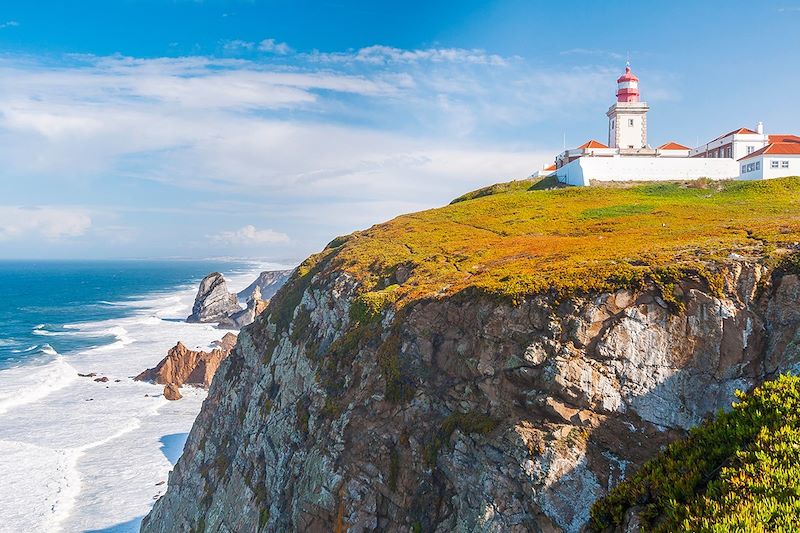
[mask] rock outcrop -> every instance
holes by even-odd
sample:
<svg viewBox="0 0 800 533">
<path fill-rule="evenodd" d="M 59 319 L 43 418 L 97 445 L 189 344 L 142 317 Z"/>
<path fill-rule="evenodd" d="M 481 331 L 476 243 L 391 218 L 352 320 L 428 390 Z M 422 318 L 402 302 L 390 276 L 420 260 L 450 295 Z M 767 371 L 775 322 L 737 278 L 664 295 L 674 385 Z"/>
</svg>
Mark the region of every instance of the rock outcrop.
<svg viewBox="0 0 800 533">
<path fill-rule="evenodd" d="M 156 367 L 146 370 L 133 379 L 139 381 L 146 381 L 178 387 L 185 385 L 192 385 L 208 388 L 221 363 L 229 354 L 236 342 L 236 335 L 228 332 L 211 352 L 190 350 L 179 341 L 176 346 L 169 350 L 167 356 L 159 362 Z"/>
<path fill-rule="evenodd" d="M 254 322 L 255 318 L 267 308 L 268 300 L 262 299 L 260 290 L 257 285 L 251 292 L 247 301 L 247 305 L 245 309 L 231 315 L 221 320 L 218 325 L 222 328 L 239 329 Z"/>
<path fill-rule="evenodd" d="M 165 385 L 163 394 L 166 399 L 172 401 L 180 400 L 182 397 L 179 388 L 175 383 L 169 383 Z"/>
<path fill-rule="evenodd" d="M 222 274 L 217 271 L 208 275 L 201 281 L 191 314 L 187 319 L 188 322 L 217 322 L 241 311 L 237 296 L 228 291 L 227 284 Z"/>
<path fill-rule="evenodd" d="M 142 532 L 205 531 L 431 531 L 578 532 L 588 521 L 590 504 L 661 447 L 718 409 L 729 407 L 735 389 L 747 389 L 778 372 L 798 366 L 797 332 L 800 328 L 800 283 L 796 275 L 769 274 L 760 263 L 732 259 L 720 268 L 721 289 L 711 289 L 702 279 L 684 279 L 674 285 L 684 307 L 669 306 L 654 286 L 572 297 L 534 296 L 511 302 L 468 291 L 445 297 L 421 300 L 400 311 L 389 305 L 372 317 L 357 305 L 359 282 L 331 262 L 295 275 L 252 326 L 243 329 L 231 356 L 224 361 L 169 482 L 169 489 L 142 523 Z"/>
<path fill-rule="evenodd" d="M 248 301 L 257 287 L 263 300 L 268 300 L 274 296 L 277 292 L 289 279 L 293 271 L 291 270 L 279 270 L 275 271 L 267 271 L 261 272 L 257 279 L 247 287 L 238 293 L 239 300 Z"/>
</svg>

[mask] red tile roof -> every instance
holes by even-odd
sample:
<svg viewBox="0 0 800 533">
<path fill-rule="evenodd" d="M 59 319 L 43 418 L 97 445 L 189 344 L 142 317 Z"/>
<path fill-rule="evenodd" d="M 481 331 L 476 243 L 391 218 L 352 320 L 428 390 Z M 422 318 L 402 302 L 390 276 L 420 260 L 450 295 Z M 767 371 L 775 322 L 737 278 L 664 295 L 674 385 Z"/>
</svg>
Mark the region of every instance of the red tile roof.
<svg viewBox="0 0 800 533">
<path fill-rule="evenodd" d="M 788 134 L 770 134 L 769 137 L 769 143 L 783 143 L 785 142 L 800 143 L 800 136 Z"/>
<path fill-rule="evenodd" d="M 740 159 L 740 161 L 763 155 L 796 155 L 800 156 L 800 142 L 780 142 L 776 143 L 772 143 Z"/>
<path fill-rule="evenodd" d="M 732 131 L 722 135 L 714 139 L 714 141 L 725 138 L 726 137 L 737 134 L 757 134 L 757 132 L 749 129 L 747 128 L 740 128 Z"/>
<path fill-rule="evenodd" d="M 690 150 L 690 148 L 682 145 L 673 141 L 670 141 L 658 147 L 659 150 Z"/>
<path fill-rule="evenodd" d="M 549 166 L 545 168 L 544 167 L 544 171 L 553 171 L 557 169 L 556 165 L 554 164 L 553 164 Z"/>
<path fill-rule="evenodd" d="M 607 148 L 609 147 L 595 140 L 591 140 L 578 147 L 579 149 L 598 148 Z"/>
</svg>

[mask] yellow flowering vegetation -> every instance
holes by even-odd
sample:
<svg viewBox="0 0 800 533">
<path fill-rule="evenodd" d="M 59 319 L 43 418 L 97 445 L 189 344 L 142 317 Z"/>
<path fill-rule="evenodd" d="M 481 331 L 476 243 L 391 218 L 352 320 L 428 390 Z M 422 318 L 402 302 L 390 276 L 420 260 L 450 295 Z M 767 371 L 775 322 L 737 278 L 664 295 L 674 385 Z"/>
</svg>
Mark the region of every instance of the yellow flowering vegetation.
<svg viewBox="0 0 800 533">
<path fill-rule="evenodd" d="M 444 296 L 470 289 L 513 299 L 550 291 L 557 295 L 594 292 L 651 283 L 661 288 L 667 301 L 679 306 L 680 301 L 671 301 L 675 280 L 689 276 L 705 282 L 713 290 L 719 286 L 719 267 L 732 252 L 762 261 L 777 261 L 800 242 L 800 177 L 753 182 L 737 181 L 633 184 L 577 188 L 547 188 L 548 182 L 525 180 L 495 185 L 465 195 L 444 207 L 405 215 L 345 237 L 337 238 L 321 253 L 311 258 L 299 272 L 312 272 L 317 263 L 344 270 L 361 280 L 364 292 L 385 291 L 364 301 L 366 311 L 388 300 L 398 307 L 417 299 Z"/>
<path fill-rule="evenodd" d="M 647 463 L 628 480 L 620 484 L 593 506 L 591 528 L 598 532 L 621 525 L 631 509 L 639 515 L 641 530 L 657 532 L 695 531 L 700 532 L 800 532 L 800 377 L 784 375 L 774 381 L 766 382 L 748 394 L 737 393 L 739 400 L 730 412 L 718 414 L 716 418 L 692 430 L 686 439 L 674 443 Z"/>
</svg>

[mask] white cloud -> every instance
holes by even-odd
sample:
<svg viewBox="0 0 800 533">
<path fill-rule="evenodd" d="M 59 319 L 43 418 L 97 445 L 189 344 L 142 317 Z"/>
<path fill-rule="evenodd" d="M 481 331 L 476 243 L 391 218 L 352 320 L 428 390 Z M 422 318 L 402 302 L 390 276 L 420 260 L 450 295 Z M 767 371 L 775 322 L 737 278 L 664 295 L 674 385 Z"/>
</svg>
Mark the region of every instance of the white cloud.
<svg viewBox="0 0 800 533">
<path fill-rule="evenodd" d="M 12 27 L 16 27 L 21 26 L 19 22 L 14 20 L 10 20 L 2 23 L 0 23 L 0 29 L 4 29 Z"/>
<path fill-rule="evenodd" d="M 223 46 L 226 50 L 230 51 L 247 50 L 252 50 L 255 46 L 255 42 L 241 40 L 235 39 L 237 40 L 233 40 L 225 42 Z"/>
<path fill-rule="evenodd" d="M 380 45 L 374 45 L 353 51 L 328 53 L 316 52 L 308 55 L 311 59 L 322 62 L 341 63 L 356 62 L 372 64 L 409 63 L 431 62 L 436 63 L 456 63 L 503 66 L 508 64 L 508 60 L 502 56 L 487 53 L 479 49 L 445 48 L 435 48 L 408 50 Z"/>
<path fill-rule="evenodd" d="M 0 165 L 16 180 L 15 191 L 36 192 L 33 184 L 45 180 L 58 183 L 60 193 L 75 195 L 57 202 L 86 202 L 76 190 L 91 195 L 94 188 L 70 187 L 71 182 L 100 183 L 106 196 L 118 183 L 170 193 L 170 200 L 154 193 L 151 208 L 187 208 L 186 216 L 177 216 L 172 241 L 188 242 L 203 234 L 223 244 L 270 243 L 274 248 L 300 246 L 312 231 L 327 237 L 376 223 L 401 213 L 442 204 L 465 191 L 497 181 L 525 177 L 551 158 L 561 145 L 561 131 L 553 132 L 553 145 L 536 147 L 530 135 L 550 118 L 604 108 L 618 72 L 600 67 L 554 69 L 534 68 L 517 59 L 494 57 L 486 52 L 455 49 L 403 50 L 387 47 L 374 47 L 335 55 L 274 54 L 255 60 L 202 57 L 154 58 L 71 56 L 57 62 L 4 55 L 0 62 Z M 126 212 L 117 220 L 104 212 L 104 199 L 94 199 L 92 236 L 104 242 L 168 238 L 136 230 L 137 215 Z M 192 207 L 173 200 L 186 190 L 195 201 L 220 206 L 242 201 L 253 202 L 253 216 L 234 207 L 216 210 L 212 222 L 204 219 L 201 231 L 189 221 Z M 143 201 L 134 197 L 120 199 L 121 208 Z M 26 232 L 44 235 L 48 231 L 28 228 Z"/>
<path fill-rule="evenodd" d="M 77 237 L 85 234 L 91 226 L 92 222 L 91 218 L 85 210 L 67 207 L 45 206 L 30 207 L 10 206 L 0 206 L 0 240 L 6 240 L 39 237 L 51 241 L 56 241 L 69 237 Z"/>
<path fill-rule="evenodd" d="M 263 52 L 269 52 L 281 55 L 285 55 L 292 52 L 292 48 L 288 44 L 284 42 L 279 42 L 272 38 L 262 40 L 259 44 L 258 49 Z"/>
<path fill-rule="evenodd" d="M 286 243 L 290 240 L 288 235 L 269 229 L 260 230 L 251 225 L 247 225 L 235 231 L 224 231 L 207 237 L 213 241 L 231 245 L 273 244 L 276 243 Z"/>
</svg>

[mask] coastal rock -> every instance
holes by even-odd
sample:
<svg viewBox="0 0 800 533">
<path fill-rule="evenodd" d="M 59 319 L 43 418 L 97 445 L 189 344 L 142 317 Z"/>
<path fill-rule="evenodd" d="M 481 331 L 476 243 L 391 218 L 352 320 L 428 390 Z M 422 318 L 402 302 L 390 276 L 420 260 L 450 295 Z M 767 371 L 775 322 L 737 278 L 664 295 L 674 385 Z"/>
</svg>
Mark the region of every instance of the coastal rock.
<svg viewBox="0 0 800 533">
<path fill-rule="evenodd" d="M 109 378 L 104 376 L 103 377 L 97 378 L 94 379 L 95 382 L 100 382 L 104 383 L 109 381 Z"/>
<path fill-rule="evenodd" d="M 176 346 L 169 350 L 166 357 L 160 361 L 156 367 L 146 370 L 133 379 L 139 381 L 149 381 L 161 384 L 170 384 L 178 387 L 188 384 L 208 388 L 215 374 L 221 363 L 229 354 L 235 345 L 237 336 L 232 333 L 227 333 L 220 341 L 216 341 L 217 347 L 209 352 L 190 350 L 179 341 Z"/>
<path fill-rule="evenodd" d="M 241 311 L 236 295 L 228 291 L 227 284 L 222 274 L 215 272 L 206 276 L 200 283 L 191 314 L 187 319 L 188 322 L 217 322 L 226 318 L 230 315 Z"/>
<path fill-rule="evenodd" d="M 291 270 L 278 270 L 276 271 L 267 271 L 261 272 L 257 279 L 247 287 L 238 293 L 239 300 L 246 301 L 250 299 L 255 289 L 258 288 L 260 292 L 260 299 L 268 300 L 272 298 L 283 285 L 287 282 L 293 271 Z"/>
<path fill-rule="evenodd" d="M 724 290 L 712 290 L 694 279 L 675 284 L 685 306 L 671 310 L 655 287 L 557 299 L 542 295 L 511 303 L 480 295 L 446 297 L 420 302 L 400 314 L 388 307 L 366 325 L 352 322 L 359 284 L 345 272 L 323 265 L 306 279 L 293 279 L 256 323 L 242 330 L 237 347 L 223 364 L 162 497 L 142 524 L 143 533 L 187 531 L 202 523 L 207 531 L 495 531 L 580 531 L 587 524 L 591 503 L 658 450 L 719 409 L 729 408 L 735 389 L 748 389 L 777 372 L 797 366 L 796 333 L 800 327 L 800 282 L 793 274 L 771 278 L 759 264 L 740 261 L 726 265 L 721 272 Z"/>
<path fill-rule="evenodd" d="M 168 383 L 164 388 L 164 397 L 168 400 L 173 401 L 181 399 L 182 397 L 178 386 L 172 383 Z"/>
<path fill-rule="evenodd" d="M 254 322 L 255 318 L 267 308 L 268 301 L 261 298 L 261 292 L 257 285 L 251 293 L 247 303 L 247 307 L 243 310 L 233 314 L 228 317 L 221 320 L 218 325 L 222 328 L 239 329 Z"/>
</svg>

